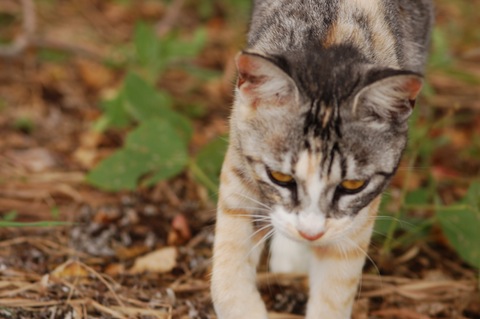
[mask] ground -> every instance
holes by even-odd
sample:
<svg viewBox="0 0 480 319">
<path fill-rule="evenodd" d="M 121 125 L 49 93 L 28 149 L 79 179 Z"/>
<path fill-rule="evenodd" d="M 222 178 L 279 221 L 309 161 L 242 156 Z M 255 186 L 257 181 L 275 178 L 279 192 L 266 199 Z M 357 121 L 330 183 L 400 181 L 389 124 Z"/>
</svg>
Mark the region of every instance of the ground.
<svg viewBox="0 0 480 319">
<path fill-rule="evenodd" d="M 99 103 L 117 93 L 127 71 L 135 67 L 127 62 L 135 23 L 141 19 L 155 26 L 159 37 L 166 37 L 173 30 L 179 38 L 188 37 L 192 30 L 203 28 L 207 31 L 206 45 L 189 62 L 210 75 L 202 77 L 178 67 L 168 68 L 155 82 L 156 87 L 167 91 L 173 96 L 176 109 L 189 114 L 184 108 L 195 105 L 198 114 L 192 117 L 195 132 L 188 149 L 193 155 L 212 139 L 227 133 L 234 77 L 233 56 L 242 47 L 248 14 L 240 1 L 161 1 L 95 0 L 77 1 L 35 0 L 34 19 L 23 11 L 32 1 L 2 0 L 0 6 L 0 83 L 0 222 L 0 300 L 0 318 L 215 318 L 209 293 L 215 202 L 208 190 L 188 170 L 166 181 L 132 191 L 107 192 L 89 185 L 84 177 L 97 163 L 123 144 L 128 129 L 94 130 L 94 123 L 103 115 Z M 387 195 L 383 208 L 387 211 L 402 210 L 409 224 L 420 218 L 425 220 L 435 215 L 434 199 L 447 206 L 463 198 L 472 183 L 480 179 L 480 49 L 478 1 L 438 0 L 437 5 L 437 25 L 424 94 L 415 111 L 417 116 L 412 126 L 411 146 Z M 386 252 L 384 237 L 374 238 L 354 311 L 354 319 L 371 318 L 480 318 L 479 272 L 456 252 L 438 224 L 429 225 L 423 236 L 400 227 L 394 233 L 396 240 Z M 307 297 L 307 284 L 304 276 L 271 274 L 261 265 L 258 281 L 264 299 L 274 318 L 301 318 Z M 417 200 L 428 190 L 432 191 L 431 202 Z M 20 42 L 23 33 L 27 45 Z"/>
</svg>

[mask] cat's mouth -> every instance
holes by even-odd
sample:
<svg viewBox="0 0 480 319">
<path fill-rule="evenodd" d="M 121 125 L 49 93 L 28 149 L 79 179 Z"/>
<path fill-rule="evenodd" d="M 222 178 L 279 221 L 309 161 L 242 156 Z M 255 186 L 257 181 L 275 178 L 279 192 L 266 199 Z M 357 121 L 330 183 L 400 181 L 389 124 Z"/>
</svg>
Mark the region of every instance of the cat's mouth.
<svg viewBox="0 0 480 319">
<path fill-rule="evenodd" d="M 308 241 L 313 242 L 323 237 L 325 233 L 325 231 L 320 231 L 316 233 L 311 233 L 305 232 L 301 230 L 298 230 L 298 234 L 303 238 Z"/>
<path fill-rule="evenodd" d="M 281 208 L 277 208 L 271 215 L 271 223 L 275 230 L 281 233 L 285 236 L 295 241 L 310 245 L 322 245 L 327 244 L 335 240 L 335 238 L 340 237 L 346 234 L 350 228 L 352 220 L 346 217 L 334 219 L 335 218 L 326 218 L 322 215 L 318 214 L 292 214 L 287 212 Z"/>
</svg>

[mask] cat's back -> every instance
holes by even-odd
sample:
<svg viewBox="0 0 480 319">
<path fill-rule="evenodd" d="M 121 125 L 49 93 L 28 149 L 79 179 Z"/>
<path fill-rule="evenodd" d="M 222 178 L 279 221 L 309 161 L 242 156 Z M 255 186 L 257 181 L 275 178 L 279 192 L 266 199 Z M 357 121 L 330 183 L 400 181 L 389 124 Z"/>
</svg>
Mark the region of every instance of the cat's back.
<svg viewBox="0 0 480 319">
<path fill-rule="evenodd" d="M 429 32 L 432 21 L 432 0 L 255 0 L 248 40 L 248 49 L 264 53 L 281 55 L 286 52 L 309 50 L 320 47 L 327 49 L 333 46 L 342 44 L 356 48 L 370 63 L 397 68 L 403 68 L 421 72 L 426 59 L 426 53 L 428 48 Z"/>
</svg>

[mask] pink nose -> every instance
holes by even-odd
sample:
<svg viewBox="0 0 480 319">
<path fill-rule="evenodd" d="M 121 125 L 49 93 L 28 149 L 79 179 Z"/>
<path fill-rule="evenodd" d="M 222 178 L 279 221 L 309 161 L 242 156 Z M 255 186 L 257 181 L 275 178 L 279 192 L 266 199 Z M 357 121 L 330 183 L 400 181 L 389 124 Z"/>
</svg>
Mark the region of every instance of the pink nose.
<svg viewBox="0 0 480 319">
<path fill-rule="evenodd" d="M 302 231 L 298 230 L 298 233 L 304 238 L 310 241 L 314 241 L 320 238 L 324 235 L 324 232 L 322 232 L 312 235 L 306 233 Z"/>
</svg>

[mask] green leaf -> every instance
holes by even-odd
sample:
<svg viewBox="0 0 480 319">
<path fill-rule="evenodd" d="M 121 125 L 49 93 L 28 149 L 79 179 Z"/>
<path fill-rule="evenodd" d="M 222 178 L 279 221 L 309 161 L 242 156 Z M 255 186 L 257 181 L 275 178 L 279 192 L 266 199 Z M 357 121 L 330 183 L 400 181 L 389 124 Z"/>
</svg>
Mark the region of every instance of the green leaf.
<svg viewBox="0 0 480 319">
<path fill-rule="evenodd" d="M 129 113 L 139 122 L 145 121 L 155 117 L 159 117 L 165 119 L 172 124 L 172 125 L 182 137 L 186 144 L 189 141 L 193 132 L 193 129 L 188 119 L 171 109 L 172 101 L 170 97 L 167 93 L 158 91 L 134 73 L 129 73 L 125 80 L 124 92 L 128 102 L 127 107 Z"/>
<path fill-rule="evenodd" d="M 70 226 L 75 224 L 70 222 L 55 221 L 51 221 L 29 222 L 23 222 L 5 221 L 1 221 L 0 219 L 0 228 L 5 227 L 47 227 L 66 226 Z"/>
<path fill-rule="evenodd" d="M 158 74 L 163 66 L 163 62 L 160 58 L 161 43 L 155 32 L 154 28 L 142 22 L 138 22 L 135 28 L 134 35 L 134 43 L 136 55 L 136 59 L 139 64 L 148 72 L 150 79 L 155 79 Z"/>
<path fill-rule="evenodd" d="M 384 196 L 380 208 L 379 213 L 376 219 L 373 236 L 379 241 L 384 240 L 388 234 L 392 223 L 397 224 L 396 228 L 397 232 L 392 240 L 393 244 L 392 246 L 407 246 L 417 241 L 423 240 L 429 236 L 432 221 L 428 219 L 413 217 L 403 211 L 398 217 L 394 212 L 388 211 L 388 205 L 392 198 L 389 196 Z M 419 190 L 408 193 L 405 202 L 406 204 L 415 205 L 425 204 L 429 198 L 429 193 L 427 189 L 421 189 Z"/>
<path fill-rule="evenodd" d="M 452 58 L 450 53 L 451 47 L 447 38 L 446 33 L 439 27 L 435 27 L 432 33 L 432 38 L 433 48 L 429 61 L 430 66 L 440 68 L 449 67 L 452 63 Z"/>
<path fill-rule="evenodd" d="M 453 247 L 462 258 L 471 265 L 480 269 L 480 182 L 471 183 L 467 196 L 460 202 L 460 205 L 456 205 L 444 208 L 437 209 L 437 217 L 444 233 Z"/>
<path fill-rule="evenodd" d="M 196 179 L 208 189 L 212 198 L 216 198 L 219 182 L 219 177 L 225 154 L 228 145 L 226 137 L 222 136 L 215 139 L 203 147 L 198 153 L 194 162 L 194 175 Z"/>
<path fill-rule="evenodd" d="M 380 241 L 384 240 L 387 235 L 393 221 L 392 216 L 390 215 L 383 214 L 379 214 L 376 219 L 375 223 L 373 236 L 378 238 Z"/>
<path fill-rule="evenodd" d="M 87 176 L 87 181 L 91 184 L 97 187 L 105 190 L 116 191 L 124 189 L 135 189 L 137 185 L 137 179 L 144 173 L 144 163 L 148 160 L 141 154 L 139 154 L 122 149 L 122 150 L 117 151 L 110 156 L 99 163 Z"/>
<path fill-rule="evenodd" d="M 13 221 L 17 218 L 18 212 L 15 210 L 10 210 L 12 211 L 8 211 L 3 217 L 3 220 L 6 221 Z"/>
<path fill-rule="evenodd" d="M 63 51 L 59 50 L 44 48 L 42 48 L 38 50 L 37 57 L 42 61 L 61 63 L 67 62 L 71 56 L 66 50 Z"/>
<path fill-rule="evenodd" d="M 60 219 L 60 211 L 59 207 L 55 206 L 53 207 L 52 207 L 50 211 L 50 215 L 51 215 L 53 219 L 57 220 Z"/>
<path fill-rule="evenodd" d="M 202 28 L 198 28 L 195 32 L 192 39 L 188 41 L 179 41 L 178 38 L 172 35 L 161 43 L 165 49 L 163 52 L 164 58 L 169 60 L 173 59 L 184 58 L 189 58 L 197 56 L 204 46 L 206 42 L 207 36 L 206 30 Z"/>
<path fill-rule="evenodd" d="M 144 122 L 127 136 L 126 143 L 123 149 L 118 151 L 98 164 L 87 176 L 87 181 L 93 185 L 105 190 L 116 191 L 124 189 L 135 189 L 139 182 L 140 178 L 148 174 L 154 174 L 154 177 L 147 179 L 144 184 L 148 186 L 161 180 L 170 178 L 180 173 L 186 166 L 188 159 L 187 144 L 184 139 L 167 119 L 153 118 Z"/>
<path fill-rule="evenodd" d="M 166 93 L 157 91 L 154 87 L 150 85 L 137 75 L 133 73 L 128 73 L 125 79 L 124 86 L 124 91 L 127 103 L 127 111 L 139 122 L 147 120 L 155 116 L 161 115 L 163 109 L 171 108 L 172 103 L 171 99 Z"/>
<path fill-rule="evenodd" d="M 123 128 L 127 126 L 131 123 L 132 119 L 128 112 L 126 110 L 126 98 L 125 94 L 123 90 L 121 90 L 114 99 L 106 100 L 102 101 L 100 105 L 104 112 L 103 116 L 96 122 L 94 126 L 95 130 L 99 131 L 103 131 L 110 127 L 119 128 Z"/>
<path fill-rule="evenodd" d="M 405 202 L 408 205 L 419 205 L 426 204 L 429 202 L 430 196 L 430 191 L 425 188 L 421 188 L 410 192 L 406 195 Z"/>
</svg>

